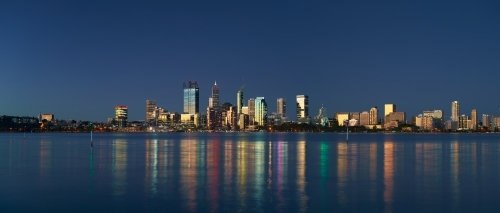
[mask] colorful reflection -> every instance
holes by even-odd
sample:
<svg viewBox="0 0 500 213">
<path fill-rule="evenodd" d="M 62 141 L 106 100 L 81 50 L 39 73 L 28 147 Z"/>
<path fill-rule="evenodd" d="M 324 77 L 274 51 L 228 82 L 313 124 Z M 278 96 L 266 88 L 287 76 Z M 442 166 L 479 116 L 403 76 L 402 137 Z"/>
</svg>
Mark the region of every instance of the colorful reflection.
<svg viewBox="0 0 500 213">
<path fill-rule="evenodd" d="M 370 199 L 373 203 L 376 199 L 377 193 L 377 148 L 377 143 L 373 142 L 369 144 L 369 167 L 370 187 Z"/>
<path fill-rule="evenodd" d="M 207 188 L 209 191 L 207 198 L 210 203 L 210 208 L 211 212 L 219 212 L 219 199 L 221 199 L 219 195 L 220 179 L 220 169 L 221 171 L 220 164 L 220 143 L 219 139 L 214 141 L 208 142 L 207 147 Z"/>
<path fill-rule="evenodd" d="M 390 141 L 385 141 L 384 144 L 384 187 L 383 198 L 385 205 L 385 212 L 392 212 L 393 197 L 394 189 L 394 142 Z"/>
<path fill-rule="evenodd" d="M 337 176 L 338 180 L 337 184 L 338 190 L 337 195 L 339 204 L 343 204 L 347 203 L 347 194 L 348 160 L 348 145 L 345 143 L 337 143 Z M 325 173 L 327 172 L 327 166 L 323 166 L 324 161 L 327 163 L 328 158 L 327 157 L 328 146 L 321 143 L 321 165 L 322 177 L 327 175 L 323 175 L 323 170 L 326 170 Z M 323 159 L 325 155 L 326 156 L 326 160 Z M 325 152 L 326 150 L 326 154 L 322 154 Z M 322 186 L 325 188 L 327 186 Z M 327 189 L 322 189 L 325 190 Z"/>
<path fill-rule="evenodd" d="M 238 151 L 237 152 L 237 180 L 238 186 L 237 184 L 238 195 L 239 201 L 241 208 L 245 209 L 247 205 L 246 201 L 247 201 L 246 197 L 247 191 L 246 182 L 247 184 L 247 174 L 248 170 L 247 165 L 248 159 L 247 142 L 245 141 L 239 141 L 237 144 Z"/>
<path fill-rule="evenodd" d="M 261 211 L 262 209 L 262 205 L 264 192 L 265 186 L 266 188 L 265 181 L 266 177 L 265 176 L 265 142 L 259 141 L 260 142 L 255 142 L 254 153 L 254 159 L 255 159 L 254 163 L 255 175 L 254 173 L 255 178 L 254 183 L 255 192 L 254 199 L 256 200 L 255 205 L 256 205 L 255 209 Z"/>
<path fill-rule="evenodd" d="M 127 183 L 126 181 L 127 173 L 127 142 L 123 140 L 115 140 L 113 143 L 113 150 L 114 148 L 113 156 L 113 178 L 114 176 L 113 185 L 113 195 L 116 197 L 120 197 L 124 195 L 126 191 L 126 187 Z"/>
<path fill-rule="evenodd" d="M 298 196 L 299 208 L 299 212 L 307 212 L 308 208 L 307 207 L 307 203 L 309 199 L 307 195 L 305 190 L 307 185 L 305 173 L 306 169 L 306 142 L 304 141 L 299 141 L 297 144 L 297 181 L 296 181 L 298 193 L 297 196 Z"/>
<path fill-rule="evenodd" d="M 196 194 L 198 185 L 197 178 L 197 160 L 198 142 L 195 140 L 181 140 L 180 145 L 180 185 L 181 185 L 180 189 L 183 196 L 184 201 L 183 203 L 187 209 L 191 212 L 195 212 L 197 204 Z"/>
<path fill-rule="evenodd" d="M 146 170 L 145 175 L 146 175 L 145 180 L 145 189 L 146 193 L 150 192 L 153 197 L 157 195 L 158 173 L 158 140 L 148 140 L 146 141 L 145 158 L 145 172 Z"/>
</svg>

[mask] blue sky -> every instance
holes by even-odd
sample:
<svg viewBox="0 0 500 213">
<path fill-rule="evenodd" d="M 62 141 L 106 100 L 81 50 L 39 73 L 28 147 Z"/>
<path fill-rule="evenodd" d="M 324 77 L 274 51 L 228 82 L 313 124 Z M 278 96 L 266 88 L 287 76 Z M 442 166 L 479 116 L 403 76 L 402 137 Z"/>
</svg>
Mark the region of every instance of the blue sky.
<svg viewBox="0 0 500 213">
<path fill-rule="evenodd" d="M 197 80 L 200 87 L 200 110 L 206 109 L 212 84 L 216 81 L 220 88 L 221 102 L 236 103 L 236 93 L 244 81 L 246 90 L 245 99 L 261 96 L 266 98 L 271 112 L 276 111 L 276 98 L 287 98 L 288 116 L 293 117 L 295 109 L 295 96 L 301 94 L 310 95 L 310 115 L 315 116 L 323 103 L 331 117 L 335 111 L 364 111 L 375 105 L 382 109 L 384 103 L 395 103 L 398 111 L 406 111 L 409 117 L 428 109 L 442 109 L 449 118 L 452 101 L 457 100 L 461 103 L 461 114 L 470 114 L 471 109 L 476 108 L 479 114 L 499 114 L 500 102 L 496 95 L 500 78 L 500 4 L 496 1 L 366 1 L 306 2 L 233 1 L 229 2 L 189 1 L 174 2 L 108 1 L 5 1 L 0 3 L 0 114 L 34 116 L 40 113 L 53 113 L 57 119 L 68 119 L 102 121 L 114 116 L 114 105 L 129 105 L 129 120 L 144 120 L 146 99 L 156 100 L 158 105 L 171 111 L 182 111 L 182 81 Z"/>
</svg>

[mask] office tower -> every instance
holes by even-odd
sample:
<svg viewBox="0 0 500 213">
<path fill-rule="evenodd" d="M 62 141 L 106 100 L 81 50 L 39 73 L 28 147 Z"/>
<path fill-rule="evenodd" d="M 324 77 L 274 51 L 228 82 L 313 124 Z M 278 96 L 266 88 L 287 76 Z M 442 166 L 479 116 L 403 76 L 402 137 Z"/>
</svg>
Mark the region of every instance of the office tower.
<svg viewBox="0 0 500 213">
<path fill-rule="evenodd" d="M 296 98 L 297 105 L 296 108 L 296 116 L 297 120 L 299 123 L 304 122 L 304 119 L 307 119 L 309 115 L 308 114 L 308 96 L 306 95 L 297 95 Z"/>
<path fill-rule="evenodd" d="M 370 118 L 369 116 L 369 124 L 372 125 L 377 125 L 378 123 L 378 108 L 375 106 L 371 108 L 369 114 Z"/>
<path fill-rule="evenodd" d="M 484 114 L 482 116 L 482 123 L 483 125 L 481 126 L 489 128 L 490 126 L 490 115 Z"/>
<path fill-rule="evenodd" d="M 348 113 L 350 114 L 350 119 L 354 119 L 359 121 L 360 119 L 360 113 L 358 112 L 352 112 Z"/>
<path fill-rule="evenodd" d="M 454 121 L 458 121 L 459 116 L 460 114 L 460 110 L 458 101 L 453 101 L 451 105 L 451 120 Z"/>
<path fill-rule="evenodd" d="M 115 120 L 117 123 L 118 128 L 121 128 L 126 127 L 128 119 L 128 107 L 126 106 L 115 106 Z"/>
<path fill-rule="evenodd" d="M 399 124 L 403 124 L 406 123 L 406 113 L 404 112 L 391 112 L 390 114 L 386 115 L 384 119 L 384 123 L 388 123 L 393 121 L 397 121 Z"/>
<path fill-rule="evenodd" d="M 335 113 L 335 119 L 337 120 L 338 124 L 338 126 L 345 126 L 346 122 L 348 122 L 350 119 L 350 113 L 348 112 L 337 112 L 339 113 Z"/>
<path fill-rule="evenodd" d="M 360 126 L 367 125 L 369 125 L 370 115 L 370 113 L 366 111 L 365 111 L 361 113 L 360 114 L 359 118 L 360 116 L 359 122 Z"/>
<path fill-rule="evenodd" d="M 267 104 L 264 97 L 257 97 L 255 100 L 255 125 L 264 126 L 266 125 L 267 119 Z"/>
<path fill-rule="evenodd" d="M 184 106 L 183 113 L 186 114 L 194 114 L 199 113 L 199 89 L 196 81 L 189 81 L 188 83 L 184 82 L 183 81 L 184 95 Z"/>
<path fill-rule="evenodd" d="M 277 101 L 277 114 L 282 117 L 286 117 L 286 102 L 285 98 L 278 98 Z"/>
<path fill-rule="evenodd" d="M 472 121 L 471 126 L 472 124 L 471 129 L 476 130 L 477 128 L 477 113 L 476 109 L 473 109 L 471 112 L 471 119 Z"/>
<path fill-rule="evenodd" d="M 214 87 L 213 85 L 212 89 L 212 93 L 209 99 L 209 107 L 214 108 L 216 110 L 220 110 L 219 96 L 219 88 L 215 81 Z"/>
<path fill-rule="evenodd" d="M 244 84 L 237 93 L 236 110 L 237 115 L 242 114 L 242 108 L 244 104 L 243 102 L 244 94 Z"/>
<path fill-rule="evenodd" d="M 147 123 L 154 122 L 155 120 L 155 116 L 156 102 L 153 100 L 147 100 L 146 103 L 146 121 Z"/>
<path fill-rule="evenodd" d="M 255 99 L 251 98 L 248 101 L 248 109 L 249 121 L 249 125 L 252 125 L 253 127 L 255 120 Z"/>
<path fill-rule="evenodd" d="M 458 117 L 458 128 L 461 129 L 466 129 L 470 128 L 468 126 L 468 120 L 469 120 L 468 116 L 464 115 Z M 483 116 L 484 118 L 484 115 Z"/>
<path fill-rule="evenodd" d="M 434 110 L 432 117 L 433 117 L 433 124 L 435 128 L 437 128 L 442 129 L 444 126 L 444 114 L 442 110 Z"/>
<path fill-rule="evenodd" d="M 394 104 L 385 104 L 385 109 L 384 116 L 386 116 L 393 112 L 396 112 L 396 105 Z"/>
</svg>

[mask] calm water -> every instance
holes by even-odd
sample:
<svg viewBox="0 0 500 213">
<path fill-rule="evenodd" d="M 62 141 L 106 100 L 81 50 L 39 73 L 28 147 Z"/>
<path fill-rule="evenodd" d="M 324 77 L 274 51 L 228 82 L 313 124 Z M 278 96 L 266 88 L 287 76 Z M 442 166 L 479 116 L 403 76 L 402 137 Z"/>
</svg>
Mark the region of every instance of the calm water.
<svg viewBox="0 0 500 213">
<path fill-rule="evenodd" d="M 167 212 L 500 212 L 500 134 L 351 134 L 349 146 L 344 142 L 345 134 L 309 133 L 230 133 L 94 134 L 94 148 L 89 147 L 89 134 L 54 133 L 28 134 L 25 141 L 22 134 L 4 133 L 0 135 L 0 212 L 156 212 L 160 211 Z"/>
</svg>

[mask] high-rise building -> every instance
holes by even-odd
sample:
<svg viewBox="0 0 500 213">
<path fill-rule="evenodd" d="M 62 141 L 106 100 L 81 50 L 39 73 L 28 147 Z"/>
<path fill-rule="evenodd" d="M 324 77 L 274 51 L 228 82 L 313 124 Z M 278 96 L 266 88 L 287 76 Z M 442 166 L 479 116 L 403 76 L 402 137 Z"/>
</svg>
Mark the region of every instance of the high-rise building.
<svg viewBox="0 0 500 213">
<path fill-rule="evenodd" d="M 369 112 L 365 111 L 361 113 L 360 114 L 359 124 L 362 126 L 367 125 L 369 124 L 370 114 Z"/>
<path fill-rule="evenodd" d="M 242 114 L 242 108 L 244 104 L 243 102 L 244 98 L 244 84 L 237 93 L 236 110 L 237 115 Z"/>
<path fill-rule="evenodd" d="M 186 114 L 195 114 L 199 113 L 199 90 L 198 85 L 196 81 L 189 81 L 188 83 L 184 82 L 183 81 L 184 93 L 184 106 L 183 113 Z"/>
<path fill-rule="evenodd" d="M 476 130 L 477 128 L 477 113 L 476 109 L 473 109 L 471 112 L 471 121 L 472 121 L 471 125 L 471 129 Z"/>
<path fill-rule="evenodd" d="M 378 123 L 378 108 L 375 106 L 371 108 L 369 114 L 370 118 L 369 116 L 369 124 L 372 125 L 377 125 Z"/>
<path fill-rule="evenodd" d="M 348 122 L 350 119 L 350 113 L 348 112 L 337 112 L 339 113 L 335 113 L 335 119 L 337 120 L 338 124 L 338 126 L 345 126 L 346 122 Z"/>
<path fill-rule="evenodd" d="M 442 110 L 434 110 L 433 113 L 432 118 L 433 116 L 433 124 L 434 128 L 442 129 L 444 126 L 444 114 Z"/>
<path fill-rule="evenodd" d="M 482 126 L 485 127 L 489 128 L 491 123 L 490 122 L 490 115 L 486 114 L 483 114 L 482 117 Z"/>
<path fill-rule="evenodd" d="M 277 101 L 277 114 L 282 117 L 286 117 L 286 102 L 285 98 L 278 98 Z"/>
<path fill-rule="evenodd" d="M 115 106 L 115 120 L 117 123 L 118 128 L 121 128 L 126 127 L 128 119 L 128 107 L 126 106 Z"/>
<path fill-rule="evenodd" d="M 155 121 L 155 116 L 156 102 L 153 100 L 147 100 L 146 103 L 146 121 L 147 123 L 151 123 Z"/>
<path fill-rule="evenodd" d="M 306 95 L 297 95 L 296 98 L 297 105 L 296 110 L 296 117 L 298 122 L 300 122 L 302 120 L 307 119 L 309 115 L 308 112 L 308 96 Z"/>
<path fill-rule="evenodd" d="M 267 104 L 264 97 L 257 97 L 255 100 L 255 125 L 264 126 L 266 125 L 267 119 Z"/>
<path fill-rule="evenodd" d="M 214 87 L 213 85 L 212 89 L 212 93 L 209 99 L 209 107 L 214 108 L 216 110 L 220 110 L 219 96 L 220 96 L 219 92 L 219 88 L 215 81 Z"/>
<path fill-rule="evenodd" d="M 396 105 L 394 104 L 385 104 L 384 112 L 384 116 L 386 116 L 393 112 L 396 112 Z"/>
<path fill-rule="evenodd" d="M 470 128 L 468 126 L 468 120 L 469 120 L 468 116 L 464 115 L 460 116 L 458 118 L 458 128 L 461 129 L 466 129 Z"/>
<path fill-rule="evenodd" d="M 255 121 L 255 99 L 251 98 L 248 101 L 248 109 L 249 121 L 249 125 L 253 126 Z"/>
<path fill-rule="evenodd" d="M 457 101 L 453 101 L 451 104 L 451 120 L 454 121 L 458 121 L 460 114 L 459 102 Z"/>
<path fill-rule="evenodd" d="M 389 122 L 396 121 L 401 124 L 407 123 L 406 122 L 406 116 L 405 112 L 391 112 L 391 113 L 385 116 L 384 121 L 385 124 Z"/>
</svg>

